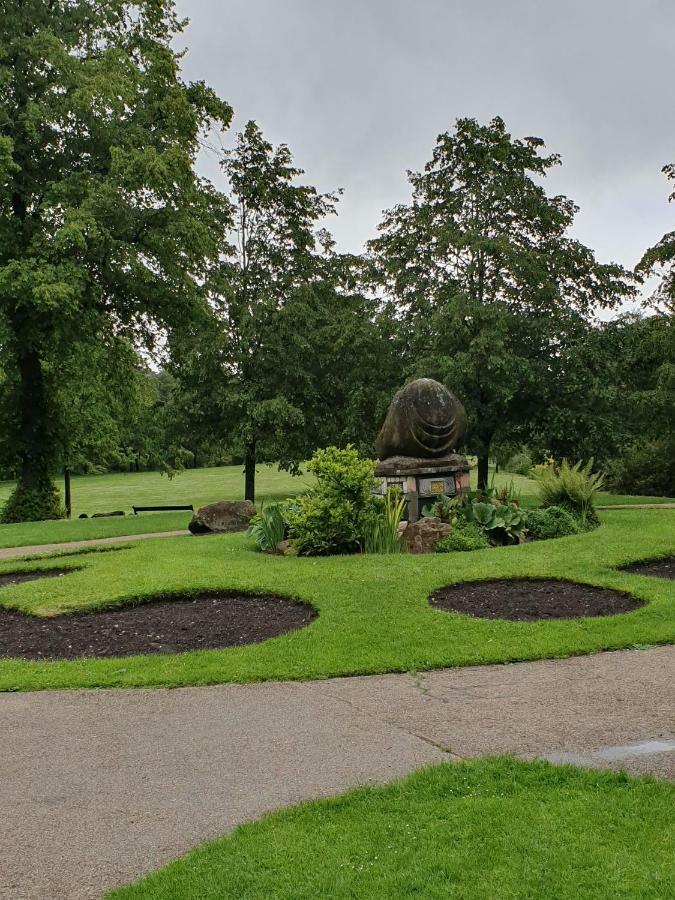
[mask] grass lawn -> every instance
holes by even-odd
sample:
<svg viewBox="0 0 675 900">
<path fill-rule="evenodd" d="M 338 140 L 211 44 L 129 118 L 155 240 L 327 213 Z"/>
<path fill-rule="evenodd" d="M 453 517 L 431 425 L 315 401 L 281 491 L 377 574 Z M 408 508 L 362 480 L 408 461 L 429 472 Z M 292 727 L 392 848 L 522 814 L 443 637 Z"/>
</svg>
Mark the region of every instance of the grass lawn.
<svg viewBox="0 0 675 900">
<path fill-rule="evenodd" d="M 76 518 L 82 511 L 89 514 L 120 509 L 130 514 L 133 505 L 192 504 L 196 507 L 222 499 L 243 499 L 243 475 L 241 466 L 228 466 L 185 471 L 171 480 L 157 472 L 119 473 L 97 476 L 73 476 L 73 514 Z M 80 520 L 0 525 L 0 548 L 64 542 L 154 531 L 177 530 L 186 527 L 191 514 L 183 512 L 140 514 L 111 519 Z M 281 499 L 303 492 L 311 483 L 311 476 L 294 477 L 272 466 L 259 466 L 257 480 L 257 499 Z M 493 480 L 497 487 L 512 484 L 526 506 L 537 505 L 537 485 L 531 478 L 499 472 Z M 633 497 L 601 493 L 598 500 L 599 504 L 667 502 L 668 498 Z M 0 482 L 0 505 L 5 501 L 13 487 L 12 482 Z M 476 472 L 475 467 L 472 471 L 472 480 L 475 488 Z"/>
<path fill-rule="evenodd" d="M 393 785 L 360 789 L 340 797 L 303 804 L 239 827 L 231 836 L 207 844 L 138 883 L 109 893 L 106 900 L 168 900 L 232 898 L 251 900 L 313 900 L 317 898 L 363 898 L 369 900 L 403 897 L 473 900 L 489 898 L 549 898 L 553 900 L 648 900 L 672 896 L 675 868 L 672 813 L 675 802 L 675 785 L 646 779 L 499 758 L 424 769 Z"/>
<path fill-rule="evenodd" d="M 300 598 L 314 604 L 320 614 L 309 627 L 257 645 L 180 654 L 45 662 L 0 659 L 0 690 L 21 690 L 96 687 L 172 686 L 274 679 L 297 679 L 432 668 L 573 655 L 607 649 L 675 642 L 675 582 L 618 571 L 615 567 L 627 562 L 675 553 L 675 510 L 658 510 L 615 510 L 601 513 L 603 525 L 590 534 L 472 553 L 318 558 L 277 557 L 258 554 L 244 534 L 148 540 L 119 551 L 61 557 L 58 563 L 76 570 L 61 578 L 40 580 L 1 588 L 0 603 L 40 615 L 133 602 L 149 597 L 222 588 L 273 593 Z M 630 592 L 648 603 L 638 610 L 617 616 L 532 622 L 484 620 L 432 609 L 427 602 L 428 593 L 442 585 L 467 580 L 520 576 L 568 579 Z M 50 567 L 54 562 L 46 559 L 36 562 L 3 561 L 0 573 Z"/>
</svg>

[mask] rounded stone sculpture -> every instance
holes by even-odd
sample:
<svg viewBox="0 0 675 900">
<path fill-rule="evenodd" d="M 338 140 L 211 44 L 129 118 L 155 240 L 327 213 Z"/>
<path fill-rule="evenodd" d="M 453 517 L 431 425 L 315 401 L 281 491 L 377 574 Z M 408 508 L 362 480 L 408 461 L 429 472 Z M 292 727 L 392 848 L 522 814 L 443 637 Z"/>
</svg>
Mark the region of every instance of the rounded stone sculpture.
<svg viewBox="0 0 675 900">
<path fill-rule="evenodd" d="M 419 459 L 437 459 L 449 456 L 461 441 L 466 428 L 466 415 L 463 405 L 444 385 L 432 379 L 422 378 L 409 383 L 396 393 L 391 403 L 375 445 L 377 455 L 380 460 L 401 456 Z"/>
</svg>

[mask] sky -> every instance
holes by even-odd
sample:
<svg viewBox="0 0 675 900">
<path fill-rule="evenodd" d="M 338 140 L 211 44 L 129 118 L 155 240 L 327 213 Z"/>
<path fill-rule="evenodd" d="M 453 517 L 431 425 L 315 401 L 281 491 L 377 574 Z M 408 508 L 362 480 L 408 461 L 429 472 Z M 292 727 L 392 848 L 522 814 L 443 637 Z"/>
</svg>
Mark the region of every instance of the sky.
<svg viewBox="0 0 675 900">
<path fill-rule="evenodd" d="M 233 125 L 223 139 L 227 147 L 249 119 L 255 119 L 269 141 L 287 143 L 310 183 L 323 191 L 344 188 L 339 217 L 328 222 L 340 250 L 358 252 L 375 233 L 383 210 L 410 198 L 405 170 L 420 170 L 430 157 L 437 134 L 451 129 L 456 118 L 471 115 L 484 123 L 499 114 L 515 137 L 542 136 L 549 151 L 562 154 L 562 164 L 547 177 L 548 191 L 569 196 L 581 207 L 572 233 L 595 250 L 599 259 L 633 267 L 646 248 L 675 227 L 675 203 L 668 205 L 669 186 L 660 168 L 675 159 L 675 0 L 360 0 L 177 0 L 178 10 L 191 21 L 180 43 L 189 49 L 182 67 L 187 80 L 203 79 L 236 109 Z M 214 157 L 204 153 L 199 168 L 218 184 L 220 176 Z"/>
</svg>

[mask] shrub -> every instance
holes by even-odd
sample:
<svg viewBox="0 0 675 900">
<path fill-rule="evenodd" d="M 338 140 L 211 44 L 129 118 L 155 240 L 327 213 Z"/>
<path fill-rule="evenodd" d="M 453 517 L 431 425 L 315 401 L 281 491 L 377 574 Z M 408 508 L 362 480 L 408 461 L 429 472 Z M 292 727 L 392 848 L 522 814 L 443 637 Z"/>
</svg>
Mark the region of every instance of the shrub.
<svg viewBox="0 0 675 900">
<path fill-rule="evenodd" d="M 59 519 L 65 517 L 65 511 L 61 503 L 59 492 L 49 478 L 45 478 L 40 483 L 33 487 L 27 487 L 21 484 L 17 485 L 5 504 L 0 515 L 1 524 Z"/>
<path fill-rule="evenodd" d="M 490 544 L 486 533 L 477 523 L 461 520 L 456 523 L 451 534 L 439 541 L 435 547 L 435 552 L 462 552 L 473 551 L 488 548 Z"/>
<path fill-rule="evenodd" d="M 385 554 L 398 553 L 402 551 L 401 536 L 399 528 L 405 509 L 405 501 L 398 489 L 390 488 L 379 502 L 379 507 L 374 515 L 364 520 L 363 544 L 362 548 L 365 553 L 374 553 Z"/>
<path fill-rule="evenodd" d="M 355 446 L 349 445 L 344 449 L 332 447 L 316 451 L 306 468 L 316 476 L 317 482 L 315 487 L 300 497 L 288 512 L 289 534 L 301 555 L 324 555 L 357 552 L 364 545 L 364 535 L 377 515 L 383 501 L 371 493 L 378 483 L 374 475 L 375 461 L 360 458 Z"/>
<path fill-rule="evenodd" d="M 552 506 L 541 509 L 529 510 L 527 528 L 530 537 L 536 540 L 551 539 L 579 533 L 580 528 L 576 518 L 568 509 L 557 506 Z"/>
<path fill-rule="evenodd" d="M 512 502 L 503 503 L 495 501 L 479 501 L 475 500 L 461 508 L 461 513 L 466 520 L 474 523 L 483 529 L 488 535 L 491 541 L 496 544 L 519 543 L 525 540 L 524 531 L 527 524 L 527 512 Z"/>
<path fill-rule="evenodd" d="M 266 505 L 263 501 L 259 514 L 253 517 L 246 535 L 254 539 L 259 549 L 266 552 L 274 551 L 279 543 L 285 539 L 287 527 L 287 523 L 284 504 L 276 503 Z"/>
<path fill-rule="evenodd" d="M 528 476 L 533 466 L 533 462 L 530 456 L 526 453 L 522 451 L 512 455 L 503 467 L 506 472 L 523 476 Z"/>
<path fill-rule="evenodd" d="M 610 461 L 608 468 L 607 482 L 616 492 L 652 496 L 675 496 L 675 441 L 664 439 L 632 445 L 627 448 L 621 457 Z"/>
<path fill-rule="evenodd" d="M 589 527 L 600 523 L 594 508 L 595 495 L 603 487 L 604 477 L 601 473 L 592 474 L 593 458 L 584 465 L 579 462 L 572 466 L 564 458 L 560 466 L 550 465 L 534 467 L 539 486 L 540 499 L 544 507 L 559 506 L 566 508 L 578 517 L 582 527 Z"/>
</svg>

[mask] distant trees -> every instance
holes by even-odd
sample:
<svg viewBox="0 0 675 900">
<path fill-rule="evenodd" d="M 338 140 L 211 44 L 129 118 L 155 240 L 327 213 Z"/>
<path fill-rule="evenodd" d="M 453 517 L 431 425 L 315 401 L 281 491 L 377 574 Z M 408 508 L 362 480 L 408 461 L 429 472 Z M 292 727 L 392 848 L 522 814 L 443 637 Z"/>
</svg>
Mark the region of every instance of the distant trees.
<svg viewBox="0 0 675 900">
<path fill-rule="evenodd" d="M 485 126 L 472 119 L 458 119 L 454 131 L 439 135 L 430 161 L 422 173 L 408 173 L 413 192 L 412 201 L 385 212 L 379 237 L 369 243 L 378 283 L 386 293 L 406 335 L 408 375 L 430 375 L 450 385 L 466 403 L 470 421 L 469 446 L 479 456 L 479 485 L 487 482 L 489 454 L 494 443 L 503 443 L 548 415 L 558 402 L 557 381 L 564 369 L 575 363 L 564 348 L 582 338 L 597 308 L 611 308 L 634 290 L 621 266 L 598 264 L 591 250 L 568 235 L 577 208 L 566 197 L 549 197 L 539 181 L 560 158 L 543 154 L 543 141 L 538 138 L 513 139 L 498 117 Z"/>
</svg>

